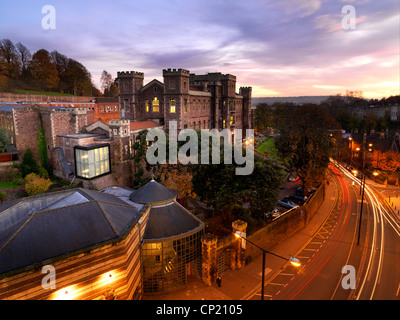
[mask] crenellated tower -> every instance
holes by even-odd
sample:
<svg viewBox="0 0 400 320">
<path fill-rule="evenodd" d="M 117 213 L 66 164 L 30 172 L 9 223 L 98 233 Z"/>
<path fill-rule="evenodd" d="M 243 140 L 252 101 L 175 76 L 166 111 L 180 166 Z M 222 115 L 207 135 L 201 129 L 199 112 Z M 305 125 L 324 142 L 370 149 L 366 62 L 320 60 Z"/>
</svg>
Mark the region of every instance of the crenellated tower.
<svg viewBox="0 0 400 320">
<path fill-rule="evenodd" d="M 140 118 L 139 101 L 139 92 L 143 85 L 144 77 L 144 73 L 133 71 L 127 71 L 125 72 L 118 72 L 115 81 L 119 89 L 119 98 L 121 117 L 126 119 L 135 120 Z"/>
<path fill-rule="evenodd" d="M 164 85 L 164 115 L 165 127 L 168 131 L 169 125 L 169 121 L 173 120 L 177 122 L 178 130 L 183 129 L 182 116 L 184 105 L 188 103 L 189 99 L 189 83 L 190 71 L 183 69 L 163 69 Z"/>
</svg>

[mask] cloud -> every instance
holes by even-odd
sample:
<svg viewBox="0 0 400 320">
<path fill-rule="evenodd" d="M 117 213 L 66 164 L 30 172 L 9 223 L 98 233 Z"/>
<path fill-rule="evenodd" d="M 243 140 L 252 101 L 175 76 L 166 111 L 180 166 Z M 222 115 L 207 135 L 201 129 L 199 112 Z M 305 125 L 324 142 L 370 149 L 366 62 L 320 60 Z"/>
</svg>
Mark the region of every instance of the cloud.
<svg viewBox="0 0 400 320">
<path fill-rule="evenodd" d="M 94 82 L 99 85 L 101 71 L 106 70 L 115 76 L 118 70 L 132 70 L 145 72 L 145 81 L 155 78 L 162 80 L 162 68 L 184 68 L 199 74 L 205 72 L 219 72 L 235 74 L 242 85 L 254 86 L 253 95 L 275 94 L 286 95 L 304 95 L 338 90 L 342 87 L 352 89 L 364 88 L 366 92 L 382 92 L 386 89 L 395 90 L 391 83 L 398 82 L 399 56 L 399 0 L 372 1 L 364 0 L 345 1 L 309 0 L 255 0 L 249 1 L 227 0 L 173 0 L 133 1 L 123 0 L 88 2 L 53 0 L 57 13 L 57 29 L 47 32 L 41 29 L 41 6 L 31 1 L 18 0 L 14 2 L 6 2 L 0 13 L 0 33 L 3 37 L 22 42 L 33 52 L 43 47 L 49 51 L 56 50 L 83 63 L 92 74 Z M 346 4 L 352 4 L 356 10 L 356 30 L 344 30 L 341 25 L 342 16 L 341 9 Z"/>
</svg>

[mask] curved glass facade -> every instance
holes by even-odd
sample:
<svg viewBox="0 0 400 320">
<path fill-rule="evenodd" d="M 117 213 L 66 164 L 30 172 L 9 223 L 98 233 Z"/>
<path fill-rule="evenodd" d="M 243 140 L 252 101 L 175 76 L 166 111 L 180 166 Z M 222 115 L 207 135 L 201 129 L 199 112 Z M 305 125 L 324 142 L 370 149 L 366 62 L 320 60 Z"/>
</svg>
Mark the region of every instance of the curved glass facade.
<svg viewBox="0 0 400 320">
<path fill-rule="evenodd" d="M 185 286 L 187 282 L 187 264 L 201 256 L 201 238 L 204 233 L 204 227 L 199 230 L 189 235 L 176 236 L 158 241 L 145 240 L 142 249 L 143 283 L 143 289 L 144 293 L 158 293 L 170 291 Z"/>
</svg>

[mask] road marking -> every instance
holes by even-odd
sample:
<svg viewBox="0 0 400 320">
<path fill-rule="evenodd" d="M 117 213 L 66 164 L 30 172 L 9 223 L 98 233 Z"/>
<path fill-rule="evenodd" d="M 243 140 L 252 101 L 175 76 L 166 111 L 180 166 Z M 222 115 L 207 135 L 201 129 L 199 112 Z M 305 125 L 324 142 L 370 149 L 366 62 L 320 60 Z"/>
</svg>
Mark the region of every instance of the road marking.
<svg viewBox="0 0 400 320">
<path fill-rule="evenodd" d="M 277 283 L 268 283 L 268 285 L 274 285 L 281 286 L 285 286 L 285 284 Z"/>
<path fill-rule="evenodd" d="M 270 295 L 264 294 L 264 297 L 272 297 L 272 295 Z M 256 294 L 254 295 L 261 296 L 261 293 L 257 293 L 259 292 L 255 293 Z"/>
<path fill-rule="evenodd" d="M 318 251 L 318 249 L 305 248 L 305 249 L 302 250 L 313 251 Z"/>
<path fill-rule="evenodd" d="M 321 245 L 323 243 L 321 242 L 313 241 L 309 243 L 312 244 L 317 244 Z"/>
<path fill-rule="evenodd" d="M 294 276 L 294 274 L 285 273 L 281 273 L 278 275 L 290 276 Z"/>
<path fill-rule="evenodd" d="M 265 275 L 266 275 L 273 270 L 270 268 L 265 268 L 264 273 L 265 271 Z M 262 271 L 259 273 L 257 274 L 260 276 L 262 276 Z"/>
<path fill-rule="evenodd" d="M 400 282 L 397 290 L 396 296 L 398 296 L 400 289 Z"/>
</svg>

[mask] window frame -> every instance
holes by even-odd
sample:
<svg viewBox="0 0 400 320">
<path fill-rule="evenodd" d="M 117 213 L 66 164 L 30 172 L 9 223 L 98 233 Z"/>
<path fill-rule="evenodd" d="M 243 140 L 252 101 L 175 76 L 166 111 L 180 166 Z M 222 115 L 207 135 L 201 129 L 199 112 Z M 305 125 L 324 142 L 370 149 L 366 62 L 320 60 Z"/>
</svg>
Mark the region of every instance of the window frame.
<svg viewBox="0 0 400 320">
<path fill-rule="evenodd" d="M 74 146 L 74 154 L 75 170 L 75 174 L 77 178 L 87 180 L 95 179 L 112 173 L 111 166 L 110 144 L 106 143 L 101 144 L 95 144 L 84 146 L 78 145 Z M 90 163 L 82 163 L 81 161 L 77 161 L 77 154 L 78 154 L 77 150 L 89 152 L 98 149 L 102 148 L 106 148 L 108 155 L 108 160 L 107 158 L 100 160 L 96 160 L 94 153 L 94 162 L 95 166 L 93 170 L 95 170 L 93 176 L 90 176 Z M 102 162 L 107 162 L 108 170 L 96 175 L 96 164 Z M 82 166 L 86 165 L 85 170 L 89 170 L 88 176 L 83 175 L 82 167 L 78 171 L 78 166 Z"/>
</svg>

